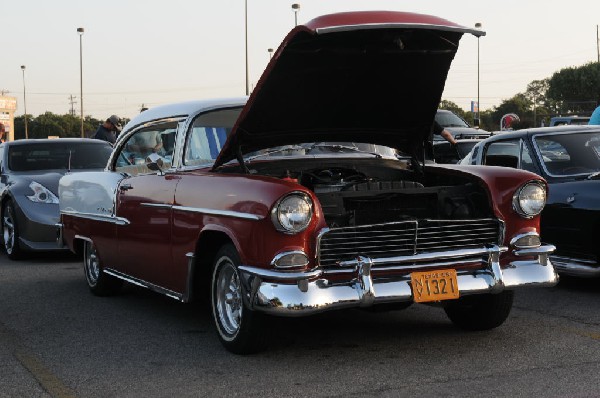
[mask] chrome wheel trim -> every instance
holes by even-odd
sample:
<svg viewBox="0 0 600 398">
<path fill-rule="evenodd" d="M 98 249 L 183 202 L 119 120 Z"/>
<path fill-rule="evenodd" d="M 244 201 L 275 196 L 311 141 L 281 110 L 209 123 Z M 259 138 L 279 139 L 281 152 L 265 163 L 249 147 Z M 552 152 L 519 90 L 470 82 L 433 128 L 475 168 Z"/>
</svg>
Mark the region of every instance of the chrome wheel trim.
<svg viewBox="0 0 600 398">
<path fill-rule="evenodd" d="M 97 250 L 91 242 L 85 242 L 84 266 L 85 270 L 86 278 L 90 286 L 94 286 L 97 284 L 100 272 L 100 262 L 97 254 Z"/>
<path fill-rule="evenodd" d="M 213 296 L 215 314 L 222 337 L 227 340 L 233 340 L 239 331 L 241 326 L 243 311 L 242 290 L 239 277 L 237 270 L 231 260 L 227 257 L 224 257 L 219 260 L 215 269 L 216 278 Z"/>
<path fill-rule="evenodd" d="M 3 236 L 4 246 L 7 254 L 11 254 L 13 252 L 15 241 L 15 235 L 14 222 L 12 213 L 13 211 L 11 206 L 7 205 L 4 210 L 3 219 Z"/>
</svg>

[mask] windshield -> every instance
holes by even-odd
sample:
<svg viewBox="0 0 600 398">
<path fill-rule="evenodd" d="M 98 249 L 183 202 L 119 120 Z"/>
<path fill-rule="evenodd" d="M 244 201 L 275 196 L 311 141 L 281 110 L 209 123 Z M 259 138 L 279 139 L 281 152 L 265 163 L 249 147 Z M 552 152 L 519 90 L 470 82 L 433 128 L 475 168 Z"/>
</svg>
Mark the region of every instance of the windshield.
<svg viewBox="0 0 600 398">
<path fill-rule="evenodd" d="M 447 112 L 439 112 L 439 110 L 436 114 L 435 119 L 442 127 L 470 127 L 464 120 L 455 114 L 449 111 Z"/>
<path fill-rule="evenodd" d="M 586 175 L 600 171 L 600 132 L 592 132 L 588 133 L 569 133 L 549 135 L 541 135 L 533 137 L 536 148 L 542 159 L 544 168 L 547 173 L 552 176 L 565 176 Z"/>
<path fill-rule="evenodd" d="M 8 168 L 13 171 L 30 171 L 60 169 L 71 170 L 98 169 L 104 168 L 112 151 L 112 147 L 107 144 L 105 145 L 94 142 L 85 143 L 79 142 L 62 142 L 58 143 L 37 143 L 25 145 L 14 145 L 9 148 L 8 159 Z"/>
</svg>

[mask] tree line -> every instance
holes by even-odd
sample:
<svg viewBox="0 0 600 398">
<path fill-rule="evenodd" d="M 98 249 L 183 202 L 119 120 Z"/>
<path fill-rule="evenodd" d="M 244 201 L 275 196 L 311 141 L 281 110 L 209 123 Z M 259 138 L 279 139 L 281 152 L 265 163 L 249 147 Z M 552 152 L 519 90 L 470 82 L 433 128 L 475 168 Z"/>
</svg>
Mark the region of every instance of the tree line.
<svg viewBox="0 0 600 398">
<path fill-rule="evenodd" d="M 570 115 L 589 116 L 600 101 L 600 63 L 592 62 L 582 66 L 565 68 L 553 74 L 550 78 L 535 80 L 528 84 L 525 91 L 517 94 L 491 109 L 480 112 L 480 127 L 485 130 L 495 131 L 500 129 L 499 124 L 503 114 L 514 113 L 519 116 L 520 120 L 511 126 L 516 129 L 548 125 L 550 117 Z M 45 138 L 49 136 L 68 137 L 81 137 L 81 119 L 77 116 L 69 114 L 63 115 L 57 115 L 50 112 L 35 117 L 27 114 L 28 138 Z M 451 110 L 473 125 L 473 113 L 465 111 L 452 101 L 442 100 L 439 108 Z M 84 119 L 84 137 L 91 137 L 103 121 L 86 115 Z M 25 124 L 24 116 L 15 117 L 15 139 L 25 139 Z"/>
<path fill-rule="evenodd" d="M 549 78 L 531 81 L 524 92 L 518 93 L 511 98 L 503 101 L 496 107 L 480 112 L 480 127 L 485 130 L 492 131 L 500 130 L 500 121 L 503 115 L 510 113 L 518 114 L 520 121 L 512 124 L 513 129 L 547 126 L 551 117 L 572 115 L 589 116 L 600 102 L 600 63 L 594 62 L 577 67 L 568 67 L 556 72 Z M 439 107 L 453 111 L 468 122 L 473 124 L 473 113 L 464 111 L 453 102 L 443 100 Z"/>
</svg>

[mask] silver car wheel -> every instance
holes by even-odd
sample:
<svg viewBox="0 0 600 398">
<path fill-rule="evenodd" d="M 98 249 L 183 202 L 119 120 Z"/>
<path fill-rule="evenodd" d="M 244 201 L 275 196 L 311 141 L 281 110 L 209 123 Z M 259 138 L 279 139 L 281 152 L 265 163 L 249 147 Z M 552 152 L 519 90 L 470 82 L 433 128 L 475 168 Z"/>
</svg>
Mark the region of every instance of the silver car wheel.
<svg viewBox="0 0 600 398">
<path fill-rule="evenodd" d="M 86 278 L 89 285 L 93 287 L 98 283 L 98 279 L 100 274 L 100 263 L 95 246 L 90 242 L 85 242 L 84 261 L 84 265 Z"/>
<path fill-rule="evenodd" d="M 6 252 L 10 255 L 13 252 L 15 243 L 15 232 L 13 210 L 12 206 L 10 203 L 5 206 L 3 214 L 3 240 Z"/>
<path fill-rule="evenodd" d="M 215 306 L 219 323 L 224 333 L 223 338 L 230 340 L 233 339 L 240 329 L 243 309 L 242 290 L 239 277 L 237 270 L 231 260 L 227 257 L 222 257 L 217 263 L 215 270 L 216 276 L 215 290 L 214 294 Z"/>
</svg>

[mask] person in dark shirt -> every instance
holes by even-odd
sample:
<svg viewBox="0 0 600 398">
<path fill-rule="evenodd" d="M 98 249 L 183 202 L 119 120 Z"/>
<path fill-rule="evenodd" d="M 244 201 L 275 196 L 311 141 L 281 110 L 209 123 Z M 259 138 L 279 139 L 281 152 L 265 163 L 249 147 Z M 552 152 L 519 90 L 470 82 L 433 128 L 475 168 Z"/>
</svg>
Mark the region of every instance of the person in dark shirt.
<svg viewBox="0 0 600 398">
<path fill-rule="evenodd" d="M 115 143 L 117 135 L 122 129 L 121 123 L 121 119 L 116 115 L 111 115 L 98 129 L 92 138 L 107 141 L 113 144 Z"/>
</svg>

